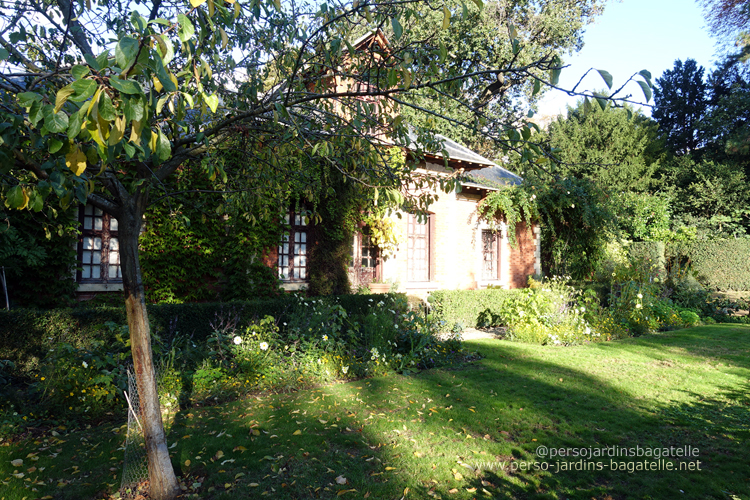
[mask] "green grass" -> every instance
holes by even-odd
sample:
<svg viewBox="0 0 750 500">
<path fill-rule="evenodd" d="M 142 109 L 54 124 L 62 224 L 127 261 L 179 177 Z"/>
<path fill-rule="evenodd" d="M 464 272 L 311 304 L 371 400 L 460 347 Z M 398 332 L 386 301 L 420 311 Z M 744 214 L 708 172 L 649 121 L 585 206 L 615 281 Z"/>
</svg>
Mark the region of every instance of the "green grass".
<svg viewBox="0 0 750 500">
<path fill-rule="evenodd" d="M 485 358 L 456 369 L 427 371 L 410 377 L 393 375 L 282 395 L 260 396 L 219 406 L 188 409 L 175 415 L 168 438 L 178 472 L 189 493 L 205 499 L 234 499 L 265 496 L 276 499 L 335 498 L 398 499 L 402 498 L 625 499 L 687 498 L 750 499 L 750 395 L 750 327 L 743 325 L 716 325 L 591 345 L 559 348 L 487 340 L 470 342 Z M 60 429 L 30 432 L 0 447 L 0 499 L 43 498 L 77 499 L 104 498 L 118 489 L 122 465 L 122 428 L 111 424 L 72 432 Z M 697 447 L 697 458 L 664 461 L 678 466 L 692 462 L 693 471 L 611 471 L 611 459 L 632 467 L 644 458 L 545 458 L 534 455 L 540 445 L 550 448 L 583 447 Z M 588 463 L 605 465 L 601 470 L 574 470 Z M 523 471 L 520 464 L 535 462 L 539 470 Z M 10 465 L 13 459 L 24 459 L 21 467 Z M 337 484 L 336 477 L 346 478 L 346 484 Z"/>
</svg>

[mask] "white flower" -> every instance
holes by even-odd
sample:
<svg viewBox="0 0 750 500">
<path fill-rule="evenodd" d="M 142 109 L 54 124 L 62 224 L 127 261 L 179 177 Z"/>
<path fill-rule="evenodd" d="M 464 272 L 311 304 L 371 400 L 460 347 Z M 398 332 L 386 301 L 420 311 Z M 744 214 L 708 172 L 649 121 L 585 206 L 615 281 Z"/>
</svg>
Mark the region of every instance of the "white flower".
<svg viewBox="0 0 750 500">
<path fill-rule="evenodd" d="M 640 293 L 638 293 L 637 296 L 640 300 L 641 299 L 643 298 L 643 295 Z"/>
<path fill-rule="evenodd" d="M 322 360 L 320 357 L 317 361 L 318 364 L 322 364 Z"/>
<path fill-rule="evenodd" d="M 585 334 L 589 335 L 590 333 L 591 335 L 591 329 L 588 327 L 586 327 L 585 332 Z"/>
<path fill-rule="evenodd" d="M 268 350 L 269 346 L 267 342 L 261 342 L 259 347 L 260 347 L 261 351 L 262 349 L 263 351 Z"/>
<path fill-rule="evenodd" d="M 85 360 L 84 362 L 83 360 L 82 365 L 84 368 L 88 368 L 89 365 L 88 364 Z"/>
<path fill-rule="evenodd" d="M 522 317 L 525 315 L 524 311 L 519 311 L 519 316 Z"/>
<path fill-rule="evenodd" d="M 378 302 L 377 306 L 380 307 L 381 307 L 385 304 L 383 303 L 385 302 L 382 301 Z"/>
<path fill-rule="evenodd" d="M 234 344 L 238 345 L 242 343 L 242 338 L 239 336 L 235 336 L 233 340 Z"/>
<path fill-rule="evenodd" d="M 322 338 L 325 341 L 329 340 L 328 339 L 328 335 L 323 335 Z"/>
<path fill-rule="evenodd" d="M 575 209 L 573 208 L 575 208 L 575 204 L 571 204 L 571 208 Z"/>
<path fill-rule="evenodd" d="M 642 305 L 640 304 L 636 304 L 636 309 L 638 309 L 642 308 Z"/>
<path fill-rule="evenodd" d="M 570 193 L 570 191 L 567 191 L 568 196 Z"/>
<path fill-rule="evenodd" d="M 343 366 L 341 369 L 341 370 L 343 374 L 347 374 L 349 367 L 350 366 Z"/>
<path fill-rule="evenodd" d="M 373 299 L 369 299 L 369 302 L 373 302 Z"/>
</svg>

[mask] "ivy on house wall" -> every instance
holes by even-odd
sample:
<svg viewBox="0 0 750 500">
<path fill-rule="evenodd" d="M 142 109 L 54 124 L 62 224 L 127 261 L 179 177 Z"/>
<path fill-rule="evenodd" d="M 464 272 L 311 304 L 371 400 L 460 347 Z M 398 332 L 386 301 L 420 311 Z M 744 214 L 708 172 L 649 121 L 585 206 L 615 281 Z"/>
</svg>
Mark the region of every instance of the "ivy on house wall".
<svg viewBox="0 0 750 500">
<path fill-rule="evenodd" d="M 256 211 L 252 219 L 240 210 L 229 209 L 234 205 L 227 199 L 226 192 L 208 192 L 196 175 L 191 177 L 188 165 L 176 178 L 176 182 L 167 188 L 180 195 L 169 197 L 162 203 L 152 205 L 146 216 L 145 231 L 141 238 L 143 279 L 149 303 L 171 303 L 225 300 L 243 300 L 279 294 L 279 283 L 274 271 L 264 264 L 263 257 L 267 250 L 277 245 L 284 228 L 279 217 L 262 219 Z"/>
<path fill-rule="evenodd" d="M 74 300 L 75 285 L 76 253 L 75 248 L 78 232 L 77 212 L 74 208 L 68 211 L 18 211 L 0 212 L 0 264 L 3 268 L 7 282 L 8 296 L 11 306 L 47 308 L 68 305 Z M 5 293 L 0 289 L 0 307 L 5 308 Z"/>
<path fill-rule="evenodd" d="M 481 219 L 487 221 L 492 230 L 497 230 L 497 223 L 502 220 L 506 224 L 509 241 L 513 246 L 517 246 L 516 229 L 518 222 L 526 222 L 526 227 L 530 229 L 539 216 L 536 204 L 536 195 L 530 194 L 523 188 L 511 186 L 503 186 L 497 191 L 492 192 L 478 204 L 477 211 Z"/>
</svg>

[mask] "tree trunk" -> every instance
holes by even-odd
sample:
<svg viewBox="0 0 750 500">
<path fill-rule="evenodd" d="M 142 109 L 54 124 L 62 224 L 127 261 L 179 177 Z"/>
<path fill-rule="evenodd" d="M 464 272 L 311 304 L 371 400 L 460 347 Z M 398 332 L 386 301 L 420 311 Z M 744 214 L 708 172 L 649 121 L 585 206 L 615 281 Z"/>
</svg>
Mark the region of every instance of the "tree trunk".
<svg viewBox="0 0 750 500">
<path fill-rule="evenodd" d="M 143 196 L 134 196 L 121 209 L 118 215 L 121 263 L 128 325 L 130 334 L 133 360 L 139 396 L 141 425 L 143 430 L 147 455 L 150 486 L 150 498 L 156 500 L 165 500 L 174 499 L 180 491 L 168 451 L 161 413 L 150 339 L 150 330 L 145 301 L 138 250 L 138 242 L 143 212 L 146 204 Z"/>
</svg>

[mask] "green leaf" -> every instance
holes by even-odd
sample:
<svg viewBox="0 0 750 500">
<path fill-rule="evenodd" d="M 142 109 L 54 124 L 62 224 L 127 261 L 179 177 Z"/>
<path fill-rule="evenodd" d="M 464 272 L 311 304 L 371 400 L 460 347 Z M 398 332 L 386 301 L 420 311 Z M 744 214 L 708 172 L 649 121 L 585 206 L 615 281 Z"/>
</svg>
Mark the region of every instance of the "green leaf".
<svg viewBox="0 0 750 500">
<path fill-rule="evenodd" d="M 156 70 L 156 74 L 159 81 L 162 84 L 163 88 L 166 92 L 173 92 L 177 91 L 177 87 L 169 76 L 164 65 L 163 64 L 161 59 L 156 59 L 155 62 Z"/>
<path fill-rule="evenodd" d="M 179 26 L 178 33 L 178 37 L 183 43 L 186 42 L 192 38 L 195 32 L 194 26 L 190 20 L 186 15 L 182 14 L 178 14 L 178 20 Z"/>
<path fill-rule="evenodd" d="M 42 210 L 44 206 L 44 199 L 41 193 L 36 189 L 32 188 L 28 194 L 29 198 L 28 207 L 29 209 L 35 211 L 33 212 L 38 212 Z"/>
<path fill-rule="evenodd" d="M 68 127 L 69 123 L 69 119 L 67 114 L 63 112 L 56 113 L 51 113 L 46 115 L 44 121 L 44 126 L 51 132 L 56 133 L 60 133 L 66 131 Z"/>
<path fill-rule="evenodd" d="M 129 98 L 123 98 L 123 105 L 125 118 L 129 121 L 133 120 L 138 121 L 142 120 L 144 116 L 144 108 L 145 108 L 143 99 L 139 96 Z"/>
<path fill-rule="evenodd" d="M 556 86 L 559 82 L 559 80 L 561 72 L 561 68 L 555 68 L 550 70 L 550 82 L 551 84 Z"/>
<path fill-rule="evenodd" d="M 649 102 L 650 101 L 652 96 L 652 92 L 650 87 L 646 82 L 638 80 L 637 83 L 640 85 L 647 102 Z"/>
<path fill-rule="evenodd" d="M 117 114 L 112 102 L 109 96 L 106 92 L 102 92 L 98 105 L 98 113 L 100 117 L 104 120 L 108 121 L 112 121 L 116 118 Z"/>
<path fill-rule="evenodd" d="M 204 100 L 211 110 L 211 111 L 215 113 L 218 107 L 219 102 L 218 97 L 216 94 L 212 94 L 214 95 L 206 96 L 205 95 Z"/>
<path fill-rule="evenodd" d="M 163 132 L 159 130 L 157 143 L 156 144 L 155 153 L 160 160 L 163 161 L 169 158 L 171 154 L 171 145 L 168 139 Z"/>
<path fill-rule="evenodd" d="M 137 81 L 129 80 L 122 80 L 116 77 L 112 77 L 110 80 L 110 85 L 123 94 L 134 95 L 142 94 L 143 91 Z"/>
<path fill-rule="evenodd" d="M 139 48 L 139 41 L 131 37 L 125 36 L 117 44 L 115 50 L 115 58 L 117 64 L 123 72 L 127 70 L 135 62 Z"/>
<path fill-rule="evenodd" d="M 58 139 L 56 138 L 51 138 L 48 146 L 50 154 L 53 154 L 59 151 L 62 147 L 64 143 Z"/>
<path fill-rule="evenodd" d="M 109 51 L 105 51 L 96 57 L 96 61 L 99 67 L 98 69 L 101 70 L 107 68 L 109 65 Z"/>
<path fill-rule="evenodd" d="M 607 104 L 608 104 L 608 100 L 605 98 L 598 96 L 595 97 L 595 98 L 599 105 L 602 110 L 602 111 L 606 110 Z"/>
<path fill-rule="evenodd" d="M 56 97 L 54 112 L 56 113 L 60 111 L 63 106 L 70 96 L 75 93 L 75 89 L 70 85 L 69 85 L 60 89 L 57 94 Z"/>
<path fill-rule="evenodd" d="M 9 59 L 9 52 L 4 48 L 0 48 L 0 61 Z"/>
<path fill-rule="evenodd" d="M 171 62 L 174 57 L 174 49 L 173 45 L 171 41 L 168 37 L 160 35 L 156 35 L 157 45 L 157 51 L 162 60 L 165 67 Z"/>
<path fill-rule="evenodd" d="M 527 127 L 525 127 L 521 129 L 521 135 L 524 141 L 528 141 L 530 139 L 531 135 L 531 130 Z"/>
<path fill-rule="evenodd" d="M 38 94 L 33 92 L 26 92 L 17 94 L 17 98 L 20 105 L 26 108 L 31 107 L 34 102 L 41 101 L 42 97 Z"/>
<path fill-rule="evenodd" d="M 72 114 L 69 120 L 69 124 L 67 132 L 67 135 L 70 140 L 74 139 L 80 133 L 83 121 L 83 116 L 86 114 L 79 112 Z"/>
<path fill-rule="evenodd" d="M 541 82 L 539 79 L 535 79 L 533 87 L 532 96 L 532 97 L 539 93 L 541 89 Z"/>
<path fill-rule="evenodd" d="M 82 65 L 74 65 L 71 69 L 71 75 L 77 80 L 81 80 L 91 72 L 88 66 Z"/>
<path fill-rule="evenodd" d="M 611 89 L 613 83 L 613 79 L 612 75 L 608 72 L 604 70 L 597 69 L 597 71 L 603 79 L 608 88 Z"/>
<path fill-rule="evenodd" d="M 6 205 L 14 209 L 22 209 L 26 207 L 30 198 L 26 194 L 23 189 L 19 184 L 9 189 L 6 195 Z"/>
<path fill-rule="evenodd" d="M 649 85 L 651 87 L 653 86 L 651 82 L 652 75 L 651 75 L 650 71 L 643 69 L 645 70 L 641 70 L 638 74 L 642 76 L 646 81 Z"/>
<path fill-rule="evenodd" d="M 84 54 L 84 58 L 89 66 L 98 71 L 102 68 L 99 66 L 98 59 L 93 56 L 89 54 Z"/>
<path fill-rule="evenodd" d="M 86 100 L 90 98 L 96 91 L 98 87 L 97 83 L 93 80 L 87 79 L 82 80 L 77 80 L 72 83 L 71 86 L 75 91 L 73 95 L 69 97 L 69 100 L 75 102 L 81 102 Z"/>
<path fill-rule="evenodd" d="M 443 63 L 446 61 L 448 55 L 447 50 L 447 48 L 442 39 L 439 43 L 440 58 L 440 62 Z"/>
<path fill-rule="evenodd" d="M 28 114 L 29 118 L 35 127 L 38 123 L 38 122 L 44 118 L 44 112 L 43 114 L 44 107 L 41 101 L 34 101 L 28 110 Z"/>
<path fill-rule="evenodd" d="M 398 40 L 400 39 L 403 33 L 403 28 L 398 19 L 399 18 L 393 17 L 392 20 L 392 26 L 394 33 L 395 39 Z"/>
</svg>

